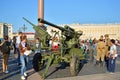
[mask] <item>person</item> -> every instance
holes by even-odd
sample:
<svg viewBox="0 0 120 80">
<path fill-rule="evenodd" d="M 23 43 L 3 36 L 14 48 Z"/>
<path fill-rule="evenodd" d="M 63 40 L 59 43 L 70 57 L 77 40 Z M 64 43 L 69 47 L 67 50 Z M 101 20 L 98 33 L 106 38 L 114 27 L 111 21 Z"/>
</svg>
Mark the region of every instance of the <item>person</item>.
<svg viewBox="0 0 120 80">
<path fill-rule="evenodd" d="M 58 44 L 59 46 L 58 38 L 56 37 L 53 38 L 52 49 L 54 51 L 58 51 Z"/>
<path fill-rule="evenodd" d="M 84 41 L 83 39 L 80 43 L 80 48 L 83 52 L 84 54 L 85 48 Z"/>
<path fill-rule="evenodd" d="M 14 36 L 13 39 L 13 46 L 14 50 L 13 53 L 16 54 L 16 36 Z"/>
<path fill-rule="evenodd" d="M 96 38 L 94 38 L 92 44 L 93 56 L 93 62 L 95 65 L 96 59 L 97 52 L 96 48 L 97 42 Z"/>
<path fill-rule="evenodd" d="M 41 45 L 40 40 L 41 39 L 37 38 L 35 40 L 35 53 L 40 53 L 41 51 Z"/>
<path fill-rule="evenodd" d="M 103 66 L 105 54 L 105 50 L 106 48 L 103 38 L 103 36 L 101 35 L 98 43 L 97 44 L 96 48 L 97 52 L 96 61 L 97 59 L 96 64 L 97 66 L 101 61 L 101 66 Z"/>
<path fill-rule="evenodd" d="M 105 55 L 105 60 L 106 68 L 106 72 L 108 72 L 108 65 L 109 57 L 109 53 L 108 55 L 110 48 L 111 44 L 110 43 L 110 39 L 108 34 L 105 34 L 104 37 L 105 37 L 104 41 L 106 46 Z"/>
<path fill-rule="evenodd" d="M 90 63 L 93 63 L 94 59 L 94 56 L 95 44 L 93 39 L 91 44 L 88 45 L 90 45 L 89 50 L 89 55 Z"/>
<path fill-rule="evenodd" d="M 115 40 L 113 39 L 111 39 L 110 42 L 111 45 L 109 53 L 109 57 L 108 66 L 108 70 L 110 73 L 114 73 L 115 71 L 115 67 L 117 55 L 117 49 L 115 44 Z"/>
<path fill-rule="evenodd" d="M 21 43 L 21 38 L 23 35 L 23 33 L 21 32 L 19 32 L 17 37 L 16 38 L 16 50 L 18 54 L 18 56 L 17 60 L 18 66 L 21 65 L 20 59 L 20 55 L 19 46 L 20 41 Z"/>
<path fill-rule="evenodd" d="M 89 42 L 91 45 L 93 41 L 90 37 Z"/>
<path fill-rule="evenodd" d="M 41 46 L 40 39 L 39 38 L 35 38 L 35 55 L 33 57 L 33 62 L 32 60 L 33 67 L 36 72 L 40 70 L 40 68 L 38 67 L 40 67 L 39 63 L 40 65 L 42 57 L 41 54 Z M 44 64 L 44 63 L 43 62 L 43 64 Z"/>
<path fill-rule="evenodd" d="M 21 78 L 22 80 L 27 79 L 25 77 L 27 76 L 26 69 L 28 62 L 28 56 L 25 55 L 24 52 L 29 49 L 28 48 L 27 40 L 26 36 L 22 36 L 21 38 L 21 42 L 19 44 L 20 55 L 21 65 Z"/>
<path fill-rule="evenodd" d="M 0 40 L 0 45 L 1 43 L 1 38 Z"/>
<path fill-rule="evenodd" d="M 9 72 L 8 69 L 8 64 L 7 66 L 8 62 L 8 61 L 10 53 L 10 42 L 8 40 L 8 36 L 6 36 L 5 35 L 4 40 L 0 45 L 1 47 L 1 51 L 3 54 L 2 67 L 4 68 L 2 68 L 4 73 L 8 73 Z"/>
</svg>

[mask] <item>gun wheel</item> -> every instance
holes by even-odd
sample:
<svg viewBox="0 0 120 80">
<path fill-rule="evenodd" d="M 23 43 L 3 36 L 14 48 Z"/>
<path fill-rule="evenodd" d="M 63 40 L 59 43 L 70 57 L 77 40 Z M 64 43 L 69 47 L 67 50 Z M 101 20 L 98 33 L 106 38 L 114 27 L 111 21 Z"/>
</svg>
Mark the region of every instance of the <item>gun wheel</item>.
<svg viewBox="0 0 120 80">
<path fill-rule="evenodd" d="M 40 71 L 41 67 L 42 63 L 41 65 L 41 58 L 42 60 L 41 54 L 37 53 L 33 56 L 33 62 L 32 62 L 34 70 L 37 72 Z"/>
<path fill-rule="evenodd" d="M 70 64 L 70 72 L 72 76 L 76 76 L 78 74 L 79 70 L 79 64 L 80 62 L 77 56 L 73 56 L 75 57 L 72 57 Z"/>
</svg>

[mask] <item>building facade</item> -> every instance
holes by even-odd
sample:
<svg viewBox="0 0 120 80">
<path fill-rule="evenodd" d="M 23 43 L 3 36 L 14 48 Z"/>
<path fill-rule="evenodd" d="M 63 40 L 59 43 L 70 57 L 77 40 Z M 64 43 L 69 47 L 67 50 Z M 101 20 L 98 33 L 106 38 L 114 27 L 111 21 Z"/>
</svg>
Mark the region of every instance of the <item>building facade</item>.
<svg viewBox="0 0 120 80">
<path fill-rule="evenodd" d="M 104 37 L 105 34 L 109 34 L 110 38 L 117 39 L 119 39 L 120 41 L 120 24 L 119 23 L 115 24 L 82 24 L 76 23 L 78 24 L 66 24 L 77 31 L 81 30 L 82 32 L 83 30 L 83 35 L 79 38 L 84 39 L 91 39 L 89 38 L 95 39 L 93 38 L 99 39 L 99 38 L 102 34 Z M 48 27 L 48 31 L 52 36 L 51 30 L 54 30 L 59 31 L 59 30 L 53 27 L 49 26 Z M 65 25 L 63 24 L 64 25 L 58 25 L 63 27 Z"/>
<path fill-rule="evenodd" d="M 34 40 L 35 38 L 35 33 L 31 32 L 27 32 L 22 34 L 26 35 L 28 40 Z M 17 38 L 18 34 L 18 33 L 13 33 L 12 35 L 12 39 L 15 35 Z"/>
<path fill-rule="evenodd" d="M 0 39 L 3 39 L 5 35 L 8 35 L 11 39 L 12 37 L 12 24 L 2 23 L 0 23 Z"/>
<path fill-rule="evenodd" d="M 35 33 L 29 32 L 25 32 L 27 33 L 24 33 L 27 37 L 28 40 L 34 40 L 35 38 Z"/>
</svg>

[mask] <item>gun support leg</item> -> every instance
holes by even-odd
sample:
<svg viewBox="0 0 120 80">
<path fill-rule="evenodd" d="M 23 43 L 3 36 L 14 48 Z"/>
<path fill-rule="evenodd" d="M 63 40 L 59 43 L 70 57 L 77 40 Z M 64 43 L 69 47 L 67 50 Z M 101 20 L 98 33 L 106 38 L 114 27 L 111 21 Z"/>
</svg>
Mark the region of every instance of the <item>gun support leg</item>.
<svg viewBox="0 0 120 80">
<path fill-rule="evenodd" d="M 42 75 L 43 78 L 45 78 L 47 74 L 48 71 L 53 59 L 54 59 L 54 54 L 53 54 L 48 58 L 48 62 L 46 66 L 45 71 Z"/>
</svg>

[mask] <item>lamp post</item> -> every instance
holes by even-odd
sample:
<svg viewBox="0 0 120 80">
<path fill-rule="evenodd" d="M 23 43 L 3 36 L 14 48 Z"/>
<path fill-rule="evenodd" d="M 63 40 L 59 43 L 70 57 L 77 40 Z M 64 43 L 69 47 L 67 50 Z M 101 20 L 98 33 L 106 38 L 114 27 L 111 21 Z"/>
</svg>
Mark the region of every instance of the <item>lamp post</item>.
<svg viewBox="0 0 120 80">
<path fill-rule="evenodd" d="M 25 25 L 24 23 L 23 28 L 24 34 L 27 29 L 27 27 Z"/>
</svg>

